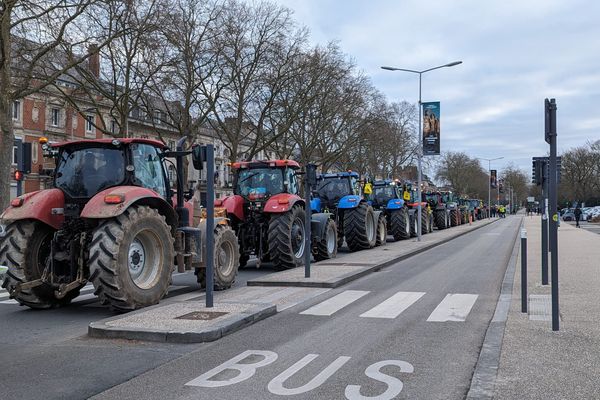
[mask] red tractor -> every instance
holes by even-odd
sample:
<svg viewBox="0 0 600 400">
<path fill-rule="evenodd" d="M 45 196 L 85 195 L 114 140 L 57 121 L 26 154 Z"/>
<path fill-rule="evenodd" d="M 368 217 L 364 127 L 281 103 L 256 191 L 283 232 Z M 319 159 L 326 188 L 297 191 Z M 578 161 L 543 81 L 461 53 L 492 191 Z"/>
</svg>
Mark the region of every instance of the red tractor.
<svg viewBox="0 0 600 400">
<path fill-rule="evenodd" d="M 55 159 L 56 167 L 53 173 L 53 188 L 26 194 L 11 201 L 11 206 L 1 215 L 0 264 L 8 266 L 8 272 L 2 285 L 20 304 L 35 308 L 48 308 L 68 304 L 88 281 L 92 282 L 102 303 L 118 311 L 127 311 L 157 303 L 167 294 L 176 260 L 180 270 L 198 268 L 197 274 L 203 275 L 201 253 L 201 228 L 188 226 L 193 219 L 193 203 L 185 201 L 182 179 L 178 179 L 176 196 L 171 187 L 165 167 L 165 158 L 176 158 L 178 166 L 183 166 L 183 158 L 192 152 L 195 166 L 199 165 L 196 152 L 182 151 L 184 139 L 178 142 L 178 151 L 169 151 L 162 142 L 144 139 L 102 139 L 42 145 L 44 155 Z M 230 227 L 218 223 L 215 232 L 215 287 L 222 288 L 231 286 L 237 273 L 238 244 Z"/>
<path fill-rule="evenodd" d="M 297 162 L 290 160 L 273 160 L 271 161 L 259 161 L 237 162 L 232 164 L 234 175 L 234 195 L 217 200 L 214 206 L 226 209 L 227 217 L 238 238 L 240 251 L 240 266 L 245 266 L 251 255 L 256 255 L 260 266 L 260 261 L 271 261 L 276 268 L 281 269 L 293 268 L 302 264 L 305 251 L 311 251 L 317 260 L 335 257 L 337 250 L 337 234 L 335 224 L 327 213 L 314 213 L 311 217 L 311 249 L 306 249 L 305 210 L 305 200 L 299 196 L 300 187 L 297 177 L 300 166 Z"/>
</svg>

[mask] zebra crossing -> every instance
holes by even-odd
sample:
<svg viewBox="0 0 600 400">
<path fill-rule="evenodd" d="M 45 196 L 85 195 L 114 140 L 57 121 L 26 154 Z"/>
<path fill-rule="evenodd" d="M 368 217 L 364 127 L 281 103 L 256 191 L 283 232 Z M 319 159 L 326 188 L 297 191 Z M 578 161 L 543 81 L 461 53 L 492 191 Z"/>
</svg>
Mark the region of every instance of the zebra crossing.
<svg viewBox="0 0 600 400">
<path fill-rule="evenodd" d="M 429 322 L 465 322 L 475 304 L 478 298 L 478 294 L 464 294 L 452 293 L 446 295 L 431 313 L 426 321 Z M 358 316 L 361 318 L 386 319 L 395 319 L 425 296 L 427 292 L 411 292 L 399 291 L 381 302 L 375 306 L 363 312 Z M 362 299 L 367 299 L 371 291 L 351 290 L 346 290 L 303 311 L 298 313 L 302 315 L 323 316 L 330 316 L 352 304 Z"/>
</svg>

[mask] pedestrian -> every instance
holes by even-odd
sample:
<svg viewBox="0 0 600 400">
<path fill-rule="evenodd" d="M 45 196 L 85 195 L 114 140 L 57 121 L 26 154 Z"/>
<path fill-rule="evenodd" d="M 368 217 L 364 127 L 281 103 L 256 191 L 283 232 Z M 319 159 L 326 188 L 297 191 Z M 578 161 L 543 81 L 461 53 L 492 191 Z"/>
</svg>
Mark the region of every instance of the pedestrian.
<svg viewBox="0 0 600 400">
<path fill-rule="evenodd" d="M 582 211 L 579 205 L 578 204 L 574 212 L 576 223 L 576 227 L 580 228 L 580 221 L 582 213 Z"/>
</svg>

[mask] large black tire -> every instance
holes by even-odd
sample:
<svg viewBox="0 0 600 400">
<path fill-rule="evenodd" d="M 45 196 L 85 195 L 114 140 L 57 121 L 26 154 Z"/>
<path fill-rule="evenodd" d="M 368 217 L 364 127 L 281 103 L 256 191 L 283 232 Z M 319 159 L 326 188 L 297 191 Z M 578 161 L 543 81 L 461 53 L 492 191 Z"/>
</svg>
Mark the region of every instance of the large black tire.
<svg viewBox="0 0 600 400">
<path fill-rule="evenodd" d="M 269 223 L 268 234 L 268 244 L 269 252 L 273 264 L 276 269 L 290 269 L 299 266 L 303 261 L 304 251 L 306 251 L 305 238 L 306 233 L 304 224 L 305 222 L 305 210 L 300 206 L 294 206 L 290 211 L 280 214 L 273 214 Z"/>
<path fill-rule="evenodd" d="M 338 246 L 338 238 L 337 229 L 336 225 L 334 221 L 330 219 L 327 223 L 325 229 L 325 234 L 321 241 L 318 242 L 316 248 L 313 252 L 313 255 L 316 261 L 320 261 L 328 259 L 335 258 L 337 254 Z"/>
<path fill-rule="evenodd" d="M 94 231 L 89 253 L 90 257 L 88 263 L 90 271 L 90 278 L 95 288 L 95 294 L 99 297 L 102 304 L 108 304 L 113 310 L 124 312 L 158 303 L 167 293 L 172 278 L 174 254 L 173 239 L 170 227 L 163 216 L 156 210 L 146 206 L 132 206 L 119 216 L 103 221 Z"/>
<path fill-rule="evenodd" d="M 6 229 L 5 236 L 0 239 L 0 264 L 9 267 L 2 285 L 19 304 L 35 309 L 45 309 L 67 305 L 71 300 L 79 295 L 79 288 L 68 292 L 64 298 L 58 299 L 54 294 L 53 289 L 45 285 L 23 290 L 15 293 L 16 284 L 38 279 L 42 276 L 47 260 L 50 254 L 50 244 L 54 231 L 48 226 L 42 223 L 28 220 L 22 220 L 10 224 Z"/>
<path fill-rule="evenodd" d="M 380 246 L 386 244 L 388 231 L 387 230 L 387 221 L 385 217 L 385 216 L 384 212 L 380 213 L 378 218 L 377 227 L 376 246 Z"/>
<path fill-rule="evenodd" d="M 230 288 L 234 283 L 237 275 L 239 264 L 239 244 L 236 236 L 233 230 L 227 225 L 220 224 L 215 227 L 214 234 L 214 261 L 213 286 L 214 290 L 224 290 Z M 206 287 L 206 268 L 196 268 L 197 281 L 203 289 Z"/>
<path fill-rule="evenodd" d="M 410 237 L 410 217 L 407 208 L 402 208 L 402 209 L 391 212 L 390 217 L 390 231 L 396 241 L 406 239 Z"/>
<path fill-rule="evenodd" d="M 446 211 L 444 210 L 435 210 L 433 214 L 434 215 L 434 219 L 435 225 L 436 226 L 438 230 L 446 229 L 447 227 L 447 222 Z"/>
<path fill-rule="evenodd" d="M 450 226 L 453 227 L 454 227 L 460 224 L 460 218 L 458 210 L 454 209 L 453 209 L 451 210 L 450 211 Z"/>
<path fill-rule="evenodd" d="M 337 229 L 337 247 L 339 250 L 342 246 L 343 248 L 345 238 L 344 237 L 343 227 L 338 218 Z"/>
<path fill-rule="evenodd" d="M 413 214 L 410 217 L 410 237 L 416 237 L 418 236 L 417 231 L 418 233 L 418 224 L 417 220 L 418 214 L 418 210 L 415 210 Z"/>
<path fill-rule="evenodd" d="M 426 208 L 422 208 L 421 230 L 421 234 L 424 235 L 428 233 L 429 233 L 429 217 L 428 212 Z"/>
<path fill-rule="evenodd" d="M 352 252 L 360 250 L 373 248 L 376 242 L 376 225 L 372 207 L 363 202 L 359 204 L 359 206 L 353 209 L 348 209 L 344 210 L 344 234 L 348 247 Z"/>
</svg>

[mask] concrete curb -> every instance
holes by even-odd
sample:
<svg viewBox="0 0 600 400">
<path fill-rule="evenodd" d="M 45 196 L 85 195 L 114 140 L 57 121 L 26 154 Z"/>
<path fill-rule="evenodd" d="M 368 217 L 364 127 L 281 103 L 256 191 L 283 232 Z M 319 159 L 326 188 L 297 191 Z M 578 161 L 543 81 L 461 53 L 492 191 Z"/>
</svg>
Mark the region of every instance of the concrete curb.
<svg viewBox="0 0 600 400">
<path fill-rule="evenodd" d="M 479 224 L 470 230 L 458 233 L 454 235 L 398 256 L 356 272 L 351 272 L 336 279 L 318 282 L 312 281 L 302 281 L 288 280 L 270 281 L 259 278 L 247 281 L 247 286 L 280 286 L 301 287 L 324 288 L 336 288 L 362 277 L 370 273 L 378 271 L 386 267 L 409 258 L 455 239 L 489 225 L 500 219 L 495 219 L 486 223 Z"/>
<path fill-rule="evenodd" d="M 470 388 L 466 398 L 475 400 L 486 399 L 494 399 L 495 384 L 499 367 L 503 338 L 512 299 L 513 285 L 517 259 L 520 247 L 519 229 L 515 232 L 514 245 L 503 280 L 500 294 L 497 303 L 494 315 L 488 327 L 471 382 Z"/>
<path fill-rule="evenodd" d="M 177 343 L 197 343 L 214 341 L 220 338 L 277 313 L 277 307 L 272 304 L 258 304 L 258 303 L 244 312 L 238 313 L 234 313 L 230 316 L 206 327 L 195 330 L 173 330 L 138 328 L 130 328 L 110 326 L 110 322 L 118 320 L 138 314 L 144 313 L 163 306 L 165 304 L 161 304 L 125 314 L 90 323 L 88 327 L 88 336 L 96 338 L 114 339 L 116 338 L 134 340 Z M 218 311 L 218 305 L 214 308 Z"/>
</svg>

